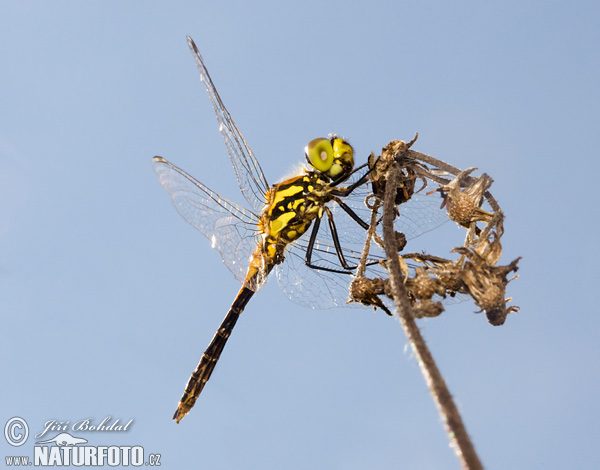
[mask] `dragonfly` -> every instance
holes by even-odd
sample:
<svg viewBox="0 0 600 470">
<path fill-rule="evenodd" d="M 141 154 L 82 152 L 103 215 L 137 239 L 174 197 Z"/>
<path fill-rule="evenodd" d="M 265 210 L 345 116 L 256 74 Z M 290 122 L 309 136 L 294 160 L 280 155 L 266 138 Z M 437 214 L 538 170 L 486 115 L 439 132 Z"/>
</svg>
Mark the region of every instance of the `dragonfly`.
<svg viewBox="0 0 600 470">
<path fill-rule="evenodd" d="M 368 192 L 364 188 L 368 180 L 368 170 L 359 174 L 364 165 L 355 169 L 353 147 L 344 139 L 335 135 L 312 140 L 304 149 L 307 165 L 297 175 L 269 186 L 258 160 L 240 132 L 219 96 L 199 51 L 193 40 L 188 35 L 187 40 L 212 104 L 241 192 L 251 209 L 245 208 L 226 199 L 162 157 L 153 157 L 153 167 L 161 184 L 169 193 L 173 204 L 182 217 L 209 239 L 213 247 L 219 251 L 226 265 L 242 285 L 230 308 L 190 378 L 173 417 L 178 424 L 192 408 L 212 373 L 239 317 L 252 297 L 265 283 L 270 273 L 275 270 L 281 289 L 293 300 L 315 307 L 345 306 L 348 298 L 348 288 L 359 259 L 361 238 L 355 234 L 366 234 L 367 225 L 365 215 L 369 213 L 364 203 L 356 203 Z M 437 220 L 424 220 L 419 216 L 406 230 L 408 239 L 442 223 Z M 377 270 L 379 257 L 369 257 L 367 264 Z M 358 195 L 351 204 L 347 201 L 353 193 Z M 327 224 L 321 224 L 322 218 L 327 218 Z"/>
</svg>

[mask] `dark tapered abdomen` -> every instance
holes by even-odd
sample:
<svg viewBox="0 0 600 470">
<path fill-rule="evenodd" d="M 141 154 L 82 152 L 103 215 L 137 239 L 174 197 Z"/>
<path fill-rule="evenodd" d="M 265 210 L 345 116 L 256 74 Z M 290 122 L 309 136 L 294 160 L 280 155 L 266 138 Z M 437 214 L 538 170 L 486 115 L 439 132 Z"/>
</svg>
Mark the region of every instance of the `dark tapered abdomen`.
<svg viewBox="0 0 600 470">
<path fill-rule="evenodd" d="M 196 369 L 190 378 L 173 418 L 178 422 L 186 415 L 193 406 L 209 378 L 238 319 L 254 292 L 246 287 L 242 287 L 224 319 L 202 357 Z"/>
</svg>

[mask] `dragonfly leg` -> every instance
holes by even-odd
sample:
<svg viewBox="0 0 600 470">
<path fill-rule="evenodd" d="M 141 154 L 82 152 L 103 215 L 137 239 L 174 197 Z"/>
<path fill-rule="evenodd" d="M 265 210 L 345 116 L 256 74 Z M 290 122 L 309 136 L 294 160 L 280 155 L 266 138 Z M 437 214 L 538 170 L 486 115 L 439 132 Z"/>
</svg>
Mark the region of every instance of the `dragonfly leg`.
<svg viewBox="0 0 600 470">
<path fill-rule="evenodd" d="M 348 264 L 343 254 L 339 239 L 338 233 L 335 224 L 331 211 L 328 207 L 324 207 L 327 216 L 331 233 L 338 258 L 343 268 L 349 271 L 356 269 L 357 266 L 351 267 Z"/>
<path fill-rule="evenodd" d="M 364 175 L 358 180 L 347 188 L 340 190 L 335 190 L 342 195 L 347 195 L 351 193 L 355 188 L 365 183 L 367 179 L 369 174 L 371 173 L 372 169 Z M 345 181 L 351 176 L 359 171 L 368 165 L 368 163 L 366 163 L 354 169 L 351 173 L 346 175 L 342 175 L 339 179 L 335 180 L 331 183 L 331 187 L 335 187 Z"/>
<path fill-rule="evenodd" d="M 345 188 L 339 189 L 335 189 L 331 192 L 335 196 L 339 196 L 344 197 L 349 195 L 358 187 L 366 183 L 368 179 L 370 174 L 374 168 L 372 168 L 363 175 L 360 179 L 353 183 L 349 186 Z M 339 180 L 331 183 L 331 186 L 334 187 L 346 180 L 348 177 L 347 175 Z M 351 175 L 355 173 L 366 166 L 368 164 L 364 164 L 353 171 Z"/>
<path fill-rule="evenodd" d="M 316 267 L 311 264 L 311 263 L 314 246 L 319 229 L 321 220 L 318 216 L 313 223 L 313 227 L 307 248 L 305 257 L 305 261 L 306 265 L 312 268 Z"/>
<path fill-rule="evenodd" d="M 305 258 L 305 264 L 309 267 L 313 269 L 336 273 L 348 274 L 352 274 L 352 272 L 348 270 L 339 270 L 316 265 L 312 264 L 312 256 L 316 239 L 320 226 L 321 218 L 316 218 L 313 224 L 313 228 L 311 234 L 307 248 Z"/>
<path fill-rule="evenodd" d="M 335 197 L 332 199 L 356 222 L 357 222 L 363 229 L 368 230 L 370 225 L 363 220 L 347 205 L 341 200 L 339 198 Z"/>
<path fill-rule="evenodd" d="M 332 215 L 329 209 L 325 206 L 325 210 L 327 214 L 337 256 L 341 264 L 344 269 L 335 269 L 317 265 L 312 263 L 312 257 L 317 236 L 320 226 L 321 219 L 319 218 L 315 219 L 306 252 L 305 259 L 305 264 L 312 269 L 335 273 L 348 274 L 353 274 L 353 272 L 357 266 L 350 266 L 345 259 L 340 243 L 336 227 L 333 221 Z M 378 264 L 378 261 L 367 262 L 367 266 Z"/>
</svg>

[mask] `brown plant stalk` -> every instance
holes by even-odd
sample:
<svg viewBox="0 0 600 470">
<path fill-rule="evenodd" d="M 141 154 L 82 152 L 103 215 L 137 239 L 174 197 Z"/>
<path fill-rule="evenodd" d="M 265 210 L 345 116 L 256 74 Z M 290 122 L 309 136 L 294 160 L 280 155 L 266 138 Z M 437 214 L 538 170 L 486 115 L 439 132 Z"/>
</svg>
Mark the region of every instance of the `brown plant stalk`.
<svg viewBox="0 0 600 470">
<path fill-rule="evenodd" d="M 445 426 L 451 444 L 464 469 L 474 470 L 483 468 L 475 449 L 469 437 L 457 407 L 415 321 L 411 312 L 412 308 L 404 283 L 399 259 L 396 235 L 394 230 L 395 204 L 396 190 L 401 173 L 398 164 L 394 161 L 387 171 L 383 213 L 383 226 L 384 246 L 388 262 L 388 268 L 392 292 L 399 319 L 418 362 L 420 368 Z"/>
</svg>

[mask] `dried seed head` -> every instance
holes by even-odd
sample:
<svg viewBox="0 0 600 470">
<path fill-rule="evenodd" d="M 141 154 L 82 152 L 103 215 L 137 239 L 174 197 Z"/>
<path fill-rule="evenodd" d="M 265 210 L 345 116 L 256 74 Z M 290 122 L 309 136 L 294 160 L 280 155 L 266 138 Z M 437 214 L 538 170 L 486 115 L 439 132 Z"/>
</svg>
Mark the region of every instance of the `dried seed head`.
<svg viewBox="0 0 600 470">
<path fill-rule="evenodd" d="M 414 318 L 435 317 L 440 315 L 444 310 L 443 306 L 441 302 L 435 302 L 431 300 L 425 300 L 414 303 L 412 307 L 412 313 Z"/>
<path fill-rule="evenodd" d="M 417 254 L 413 253 L 405 256 L 426 266 L 428 273 L 434 276 L 440 281 L 443 291 L 452 296 L 458 293 L 466 293 L 461 278 L 462 264 L 458 261 L 453 261 L 433 255 L 421 254 Z"/>
<path fill-rule="evenodd" d="M 402 251 L 405 247 L 407 243 L 406 237 L 404 233 L 396 231 L 395 233 L 397 246 L 398 246 L 398 252 Z"/>
<path fill-rule="evenodd" d="M 382 148 L 381 157 L 376 157 L 372 152 L 368 160 L 370 171 L 370 179 L 373 187 L 373 191 L 378 197 L 382 198 L 385 191 L 386 177 L 389 167 L 394 161 L 400 165 L 401 171 L 401 175 L 396 192 L 395 203 L 397 205 L 404 203 L 411 199 L 415 191 L 415 183 L 418 176 L 414 169 L 416 167 L 422 167 L 408 152 L 409 148 L 413 145 L 417 138 L 416 136 L 412 141 L 407 144 L 403 141 L 397 140 L 392 141 L 386 146 Z"/>
<path fill-rule="evenodd" d="M 468 294 L 484 312 L 492 325 L 502 325 L 508 314 L 517 312 L 520 308 L 508 305 L 505 296 L 508 274 L 517 270 L 518 259 L 505 266 L 496 266 L 502 255 L 501 239 L 503 232 L 503 214 L 492 196 L 487 192 L 493 181 L 486 173 L 477 178 L 469 176 L 476 168 L 470 168 L 461 172 L 451 181 L 438 189 L 443 195 L 449 218 L 469 229 L 464 246 L 452 250 L 462 255 L 454 261 L 432 255 L 411 253 L 398 256 L 415 317 L 438 316 L 443 310 L 441 303 L 432 301 L 434 295 Z M 400 169 L 402 177 L 396 188 L 395 203 L 398 205 L 411 199 L 412 195 L 427 186 L 427 180 L 439 181 L 439 176 L 424 163 L 435 165 L 435 159 L 408 150 L 412 144 L 396 140 L 384 147 L 380 158 L 372 154 L 369 158 L 370 177 L 375 197 L 382 198 L 385 190 L 386 176 L 391 164 L 395 163 Z M 368 284 L 353 286 L 352 300 L 377 307 L 381 302 L 379 295 L 384 294 L 393 299 L 389 283 L 381 280 L 367 280 Z M 424 265 L 417 269 L 413 278 L 409 278 L 408 258 Z M 494 209 L 493 214 L 481 208 L 484 195 Z M 455 175 L 458 171 L 441 161 L 437 166 Z M 396 232 L 396 240 L 399 247 L 405 246 L 405 236 Z M 372 237 L 379 246 L 385 247 L 376 232 Z M 423 180 L 423 188 L 415 190 L 417 178 Z M 484 228 L 476 226 L 479 221 L 487 224 Z M 402 216 L 396 207 L 396 216 Z"/>
<path fill-rule="evenodd" d="M 457 265 L 453 265 L 446 269 L 439 269 L 434 271 L 434 275 L 438 278 L 444 287 L 445 288 L 445 292 L 453 296 L 457 293 L 464 293 L 465 289 L 460 275 L 461 271 Z"/>
<path fill-rule="evenodd" d="M 480 308 L 485 311 L 489 322 L 494 325 L 502 325 L 509 313 L 513 313 L 518 311 L 518 307 L 507 307 L 505 299 L 505 290 L 508 283 L 507 276 L 510 272 L 518 269 L 517 265 L 520 258 L 518 258 L 506 266 L 489 266 L 485 262 L 477 253 L 469 249 L 464 249 L 465 254 L 470 258 L 470 262 L 466 262 L 461 275 L 462 280 L 468 292 Z"/>
<path fill-rule="evenodd" d="M 348 303 L 353 302 L 358 302 L 363 304 L 381 308 L 383 310 L 389 315 L 393 315 L 378 296 L 379 295 L 384 294 L 386 281 L 380 278 L 370 279 L 362 276 L 354 279 L 350 285 L 350 299 Z"/>
<path fill-rule="evenodd" d="M 504 298 L 504 291 L 501 285 L 494 284 L 490 284 L 486 290 L 482 292 L 479 298 L 479 305 L 486 311 L 490 311 L 503 306 Z"/>
<path fill-rule="evenodd" d="M 477 178 L 471 178 L 471 183 L 466 185 L 466 181 L 469 176 L 476 168 L 470 168 L 461 172 L 448 184 L 439 188 L 445 195 L 445 201 L 449 218 L 461 225 L 467 227 L 473 222 L 479 221 L 488 222 L 492 219 L 492 214 L 480 208 L 484 192 L 492 185 L 492 180 L 488 175 L 484 174 Z"/>
<path fill-rule="evenodd" d="M 431 299 L 435 293 L 442 296 L 446 293 L 443 285 L 439 279 L 433 278 L 426 273 L 426 269 L 422 267 L 416 268 L 416 273 L 415 277 L 407 280 L 406 283 L 407 288 L 414 297 L 419 300 Z"/>
<path fill-rule="evenodd" d="M 493 231 L 488 238 L 483 239 L 479 239 L 479 243 L 474 249 L 484 263 L 489 266 L 494 266 L 500 260 L 502 253 L 502 248 L 499 236 Z"/>
</svg>

